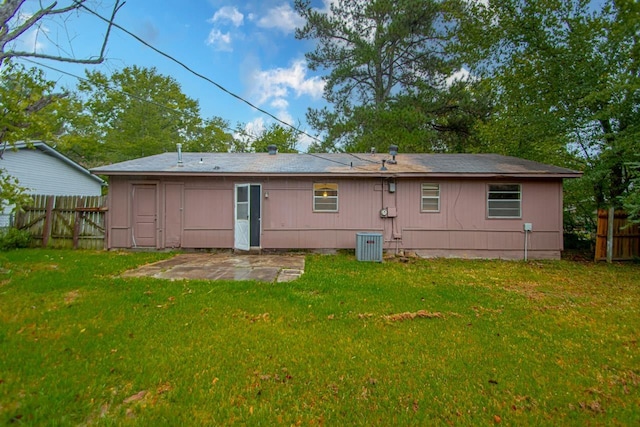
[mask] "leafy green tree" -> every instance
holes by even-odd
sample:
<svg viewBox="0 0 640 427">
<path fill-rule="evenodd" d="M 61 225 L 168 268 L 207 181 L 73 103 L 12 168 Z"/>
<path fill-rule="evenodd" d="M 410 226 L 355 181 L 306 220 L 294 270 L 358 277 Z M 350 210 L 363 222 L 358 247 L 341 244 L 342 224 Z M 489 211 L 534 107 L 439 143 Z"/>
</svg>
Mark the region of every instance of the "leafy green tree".
<svg viewBox="0 0 640 427">
<path fill-rule="evenodd" d="M 455 39 L 455 25 L 450 19 L 456 1 L 414 0 L 340 0 L 331 4 L 329 13 L 312 8 L 309 1 L 295 0 L 296 11 L 306 20 L 306 25 L 296 31 L 297 38 L 316 40 L 316 48 L 306 55 L 310 69 L 326 69 L 324 96 L 331 106 L 308 112 L 307 117 L 311 125 L 326 136 L 324 143 L 312 148 L 317 151 L 332 150 L 363 151 L 372 147 L 385 150 L 391 142 L 400 145 L 407 151 L 450 151 L 464 149 L 469 145 L 477 107 L 466 108 L 475 96 L 462 84 L 453 85 L 446 79 L 462 65 L 446 51 Z"/>
<path fill-rule="evenodd" d="M 640 161 L 629 165 L 634 174 L 631 180 L 632 182 L 628 192 L 622 198 L 623 205 L 629 215 L 630 220 L 636 223 L 640 223 Z"/>
<path fill-rule="evenodd" d="M 227 123 L 218 118 L 202 121 L 198 102 L 186 96 L 173 78 L 159 74 L 155 68 L 141 68 L 133 65 L 109 76 L 97 71 L 87 73 L 87 78 L 78 84 L 78 96 L 75 101 L 80 113 L 70 122 L 70 129 L 64 140 L 66 149 L 83 159 L 86 164 L 92 165 L 116 162 L 176 150 L 176 143 L 182 143 L 185 148 L 202 151 L 220 150 L 225 151 L 232 137 L 222 130 Z"/>
<path fill-rule="evenodd" d="M 0 169 L 0 213 L 5 212 L 8 210 L 12 213 L 19 211 L 23 207 L 29 205 L 33 201 L 27 193 L 27 189 L 21 186 L 17 178 L 10 176 L 2 169 Z"/>
<path fill-rule="evenodd" d="M 41 140 L 51 141 L 56 139 L 64 127 L 64 120 L 69 111 L 69 103 L 66 99 L 67 93 L 55 92 L 55 82 L 45 80 L 42 70 L 34 68 L 27 69 L 23 66 L 7 60 L 0 71 L 0 143 L 4 143 L 2 149 L 6 149 L 18 141 Z"/>
<path fill-rule="evenodd" d="M 229 128 L 229 123 L 225 120 L 219 117 L 212 117 L 203 121 L 194 131 L 186 141 L 183 147 L 185 151 L 200 152 L 228 152 L 233 145 L 234 140 L 232 135 L 225 130 Z"/>
<path fill-rule="evenodd" d="M 495 113 L 476 127 L 483 150 L 512 155 L 576 168 L 585 171 L 582 179 L 566 183 L 565 205 L 571 208 L 573 220 L 589 226 L 594 226 L 593 218 L 596 207 L 620 206 L 622 198 L 630 191 L 633 174 L 628 165 L 640 158 L 640 84 L 638 35 L 640 31 L 640 4 L 632 0 L 610 1 L 603 6 L 587 0 L 505 0 L 484 5 L 478 2 L 469 2 L 466 17 L 461 22 L 459 47 L 473 74 L 484 79 L 495 106 Z"/>
<path fill-rule="evenodd" d="M 298 132 L 291 128 L 286 128 L 277 123 L 272 123 L 269 127 L 251 143 L 252 151 L 257 152 L 268 152 L 268 145 L 275 145 L 280 153 L 298 153 L 296 146 L 298 142 Z"/>
</svg>

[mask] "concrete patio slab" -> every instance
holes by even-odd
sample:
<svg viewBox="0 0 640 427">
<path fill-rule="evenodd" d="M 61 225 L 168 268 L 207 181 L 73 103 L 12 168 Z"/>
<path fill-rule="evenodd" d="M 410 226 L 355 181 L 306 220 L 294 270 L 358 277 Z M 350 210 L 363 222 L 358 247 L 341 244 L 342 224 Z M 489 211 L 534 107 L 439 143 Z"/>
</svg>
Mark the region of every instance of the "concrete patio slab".
<svg viewBox="0 0 640 427">
<path fill-rule="evenodd" d="M 286 282 L 294 280 L 304 273 L 305 259 L 304 255 L 292 254 L 262 255 L 242 255 L 227 253 L 190 253 L 188 254 L 179 254 L 169 259 L 146 265 L 123 273 L 122 277 L 152 277 L 161 279 L 176 280 L 190 279 L 195 280 L 254 280 L 266 282 Z"/>
</svg>

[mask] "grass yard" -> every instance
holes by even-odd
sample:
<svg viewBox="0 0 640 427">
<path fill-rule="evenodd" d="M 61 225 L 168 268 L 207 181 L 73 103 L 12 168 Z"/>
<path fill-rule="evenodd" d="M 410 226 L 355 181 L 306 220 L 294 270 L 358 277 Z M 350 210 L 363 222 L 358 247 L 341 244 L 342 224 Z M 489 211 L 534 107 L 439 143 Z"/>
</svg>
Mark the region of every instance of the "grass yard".
<svg viewBox="0 0 640 427">
<path fill-rule="evenodd" d="M 31 425 L 386 425 L 640 425 L 640 266 L 561 262 L 518 262 L 450 260 L 415 260 L 410 262 L 360 263 L 352 255 L 308 256 L 305 276 L 292 283 L 172 281 L 118 278 L 118 274 L 137 265 L 165 258 L 170 254 L 34 250 L 0 252 L 0 424 Z"/>
</svg>

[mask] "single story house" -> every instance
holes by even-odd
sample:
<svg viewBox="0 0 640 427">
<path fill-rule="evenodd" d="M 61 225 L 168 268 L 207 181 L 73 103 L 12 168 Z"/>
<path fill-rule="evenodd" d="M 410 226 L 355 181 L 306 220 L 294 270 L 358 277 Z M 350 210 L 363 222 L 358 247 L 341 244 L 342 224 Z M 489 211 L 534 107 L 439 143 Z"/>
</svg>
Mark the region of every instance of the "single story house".
<svg viewBox="0 0 640 427">
<path fill-rule="evenodd" d="M 368 232 L 382 235 L 384 250 L 414 250 L 425 256 L 502 258 L 521 259 L 528 253 L 528 258 L 559 258 L 563 247 L 563 179 L 579 177 L 582 173 L 568 169 L 516 158 L 490 154 L 365 154 L 340 153 L 320 154 L 280 154 L 272 146 L 269 153 L 180 153 L 167 153 L 95 168 L 93 173 L 109 176 L 107 248 L 225 248 L 242 250 L 257 249 L 326 249 L 355 248 L 357 233 Z"/>
<path fill-rule="evenodd" d="M 12 146 L 8 144 L 3 151 L 1 146 L 2 155 L 0 161 L 0 168 L 3 174 L 7 174 L 17 179 L 21 187 L 25 188 L 28 194 L 34 194 L 64 196 L 101 196 L 103 186 L 107 185 L 104 180 L 93 174 L 87 169 L 70 159 L 42 141 L 35 141 L 30 143 L 18 142 Z M 0 227 L 7 227 L 10 222 L 10 207 L 4 212 L 0 212 Z"/>
</svg>

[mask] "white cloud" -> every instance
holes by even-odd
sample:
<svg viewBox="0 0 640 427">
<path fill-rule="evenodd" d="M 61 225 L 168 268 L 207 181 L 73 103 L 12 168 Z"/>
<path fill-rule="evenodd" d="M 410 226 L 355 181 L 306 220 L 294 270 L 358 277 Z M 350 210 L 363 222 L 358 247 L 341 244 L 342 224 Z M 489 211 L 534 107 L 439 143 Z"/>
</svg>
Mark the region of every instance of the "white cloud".
<svg viewBox="0 0 640 427">
<path fill-rule="evenodd" d="M 237 132 L 233 135 L 235 139 L 249 142 L 253 140 L 263 134 L 266 129 L 266 126 L 262 117 L 259 117 L 247 123 L 246 123 L 244 127 L 243 132 Z"/>
<path fill-rule="evenodd" d="M 25 47 L 20 49 L 27 51 L 41 53 L 45 50 L 47 44 L 42 41 L 46 39 L 49 32 L 48 28 L 43 26 L 31 30 L 24 33 L 19 40 L 19 43 Z"/>
<path fill-rule="evenodd" d="M 256 24 L 260 27 L 271 29 L 271 28 L 280 30 L 286 34 L 293 32 L 298 27 L 302 27 L 305 23 L 304 19 L 294 11 L 288 3 L 283 3 L 283 4 L 269 10 L 266 15 L 259 19 Z"/>
<path fill-rule="evenodd" d="M 231 37 L 230 33 L 223 33 L 217 29 L 211 29 L 205 44 L 213 46 L 215 50 L 222 51 L 233 51 Z"/>
<path fill-rule="evenodd" d="M 276 98 L 270 103 L 271 107 L 281 110 L 285 110 L 288 108 L 289 104 L 287 100 L 283 98 Z"/>
<path fill-rule="evenodd" d="M 232 23 L 236 27 L 243 25 L 244 15 L 239 12 L 237 8 L 229 6 L 226 6 L 219 9 L 213 16 L 210 20 L 211 23 L 222 22 L 228 21 Z"/>
<path fill-rule="evenodd" d="M 469 80 L 470 78 L 470 73 L 467 69 L 463 68 L 461 68 L 461 69 L 455 72 L 446 78 L 445 81 L 446 86 L 450 86 L 457 82 L 465 82 Z"/>
<path fill-rule="evenodd" d="M 489 6 L 489 0 L 466 0 L 467 3 L 480 5 L 485 7 L 485 8 Z"/>
<path fill-rule="evenodd" d="M 288 68 L 279 68 L 263 71 L 261 70 L 255 71 L 251 77 L 252 83 L 252 97 L 256 99 L 258 104 L 263 104 L 271 100 L 275 100 L 280 99 L 285 100 L 290 95 L 290 91 L 293 91 L 296 97 L 306 95 L 318 100 L 322 95 L 325 83 L 320 77 L 316 76 L 307 78 L 307 69 L 305 60 L 297 60 Z"/>
<path fill-rule="evenodd" d="M 323 0 L 322 2 L 324 7 L 320 9 L 317 9 L 319 12 L 327 14 L 332 15 L 331 8 L 332 5 L 335 4 L 337 5 L 337 0 Z"/>
<path fill-rule="evenodd" d="M 277 112 L 276 112 L 275 116 L 281 121 L 290 125 L 295 126 L 294 120 L 293 116 L 287 111 L 285 110 L 281 110 Z M 278 124 L 282 125 L 282 122 Z"/>
<path fill-rule="evenodd" d="M 310 146 L 316 141 L 306 134 L 300 133 L 297 141 L 296 148 L 301 152 L 307 152 Z"/>
<path fill-rule="evenodd" d="M 19 50 L 33 52 L 42 53 L 48 45 L 42 40 L 47 40 L 48 34 L 50 33 L 49 28 L 39 23 L 21 35 L 16 41 Z M 31 14 L 19 12 L 15 19 L 15 26 L 21 26 L 34 15 Z"/>
</svg>

